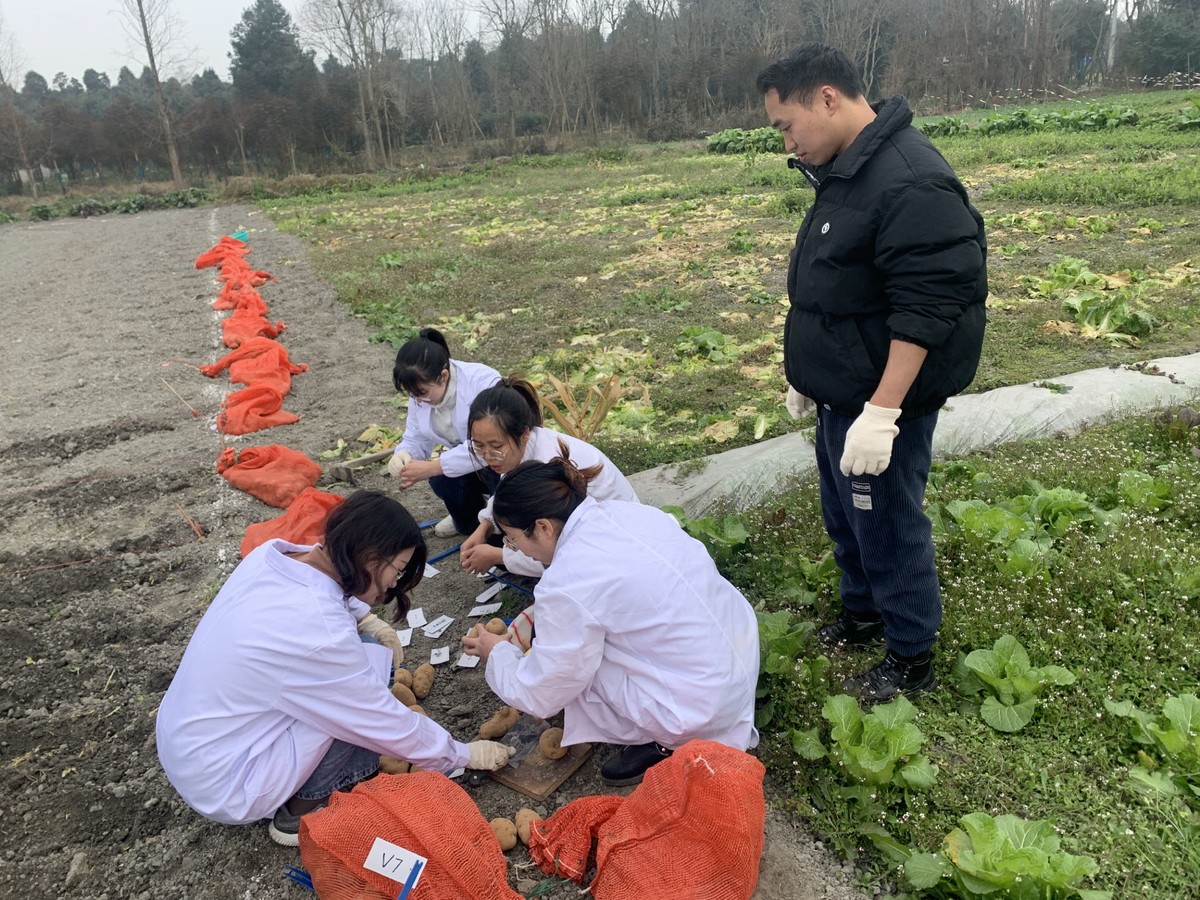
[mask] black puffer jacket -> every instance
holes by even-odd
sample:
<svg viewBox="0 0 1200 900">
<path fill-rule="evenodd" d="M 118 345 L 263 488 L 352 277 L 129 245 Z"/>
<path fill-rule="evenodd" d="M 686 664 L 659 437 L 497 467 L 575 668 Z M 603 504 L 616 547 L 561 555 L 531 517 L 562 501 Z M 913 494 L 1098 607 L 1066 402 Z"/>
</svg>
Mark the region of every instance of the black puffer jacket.
<svg viewBox="0 0 1200 900">
<path fill-rule="evenodd" d="M 896 96 L 875 106 L 877 116 L 844 152 L 820 169 L 802 168 L 816 187 L 816 198 L 799 231 L 788 274 L 789 311 L 784 338 L 787 381 L 801 393 L 846 414 L 857 415 L 880 383 L 893 337 L 923 346 L 930 352 L 902 405 L 902 420 L 933 412 L 972 381 L 979 361 L 986 316 L 986 243 L 983 221 L 947 162 L 925 136 L 911 126 L 912 113 L 905 99 Z"/>
</svg>

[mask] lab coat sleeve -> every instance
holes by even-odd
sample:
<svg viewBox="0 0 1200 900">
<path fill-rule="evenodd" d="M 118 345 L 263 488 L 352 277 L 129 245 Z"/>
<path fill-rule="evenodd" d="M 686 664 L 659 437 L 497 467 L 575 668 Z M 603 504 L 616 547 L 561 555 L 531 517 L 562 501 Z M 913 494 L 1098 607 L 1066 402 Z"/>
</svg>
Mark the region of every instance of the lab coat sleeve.
<svg viewBox="0 0 1200 900">
<path fill-rule="evenodd" d="M 555 714 L 580 695 L 591 682 L 601 662 L 604 647 L 605 631 L 584 609 L 564 594 L 540 592 L 536 597 L 537 611 L 537 632 L 532 649 L 527 655 L 511 643 L 498 644 L 490 651 L 485 678 L 494 692 L 508 705 L 542 718 Z"/>
<path fill-rule="evenodd" d="M 544 572 L 544 567 L 541 563 L 518 550 L 504 545 L 502 549 L 503 565 L 510 573 L 531 577 L 541 577 Z"/>
<path fill-rule="evenodd" d="M 429 412 L 427 407 L 423 409 L 410 399 L 406 418 L 406 422 L 403 436 L 395 452 L 405 451 L 409 453 L 414 460 L 428 460 L 432 452 L 435 440 L 429 425 Z"/>
<path fill-rule="evenodd" d="M 370 664 L 364 644 L 348 633 L 300 660 L 286 675 L 279 700 L 280 710 L 320 732 L 360 747 L 407 760 L 417 766 L 435 771 L 448 772 L 468 762 L 467 745 L 456 740 L 437 723 L 408 709 L 391 695 Z"/>
<path fill-rule="evenodd" d="M 470 452 L 469 444 L 465 442 L 454 447 L 444 450 L 438 458 L 442 466 L 443 474 L 449 477 L 459 477 L 486 468 L 486 463 L 479 459 Z"/>
</svg>

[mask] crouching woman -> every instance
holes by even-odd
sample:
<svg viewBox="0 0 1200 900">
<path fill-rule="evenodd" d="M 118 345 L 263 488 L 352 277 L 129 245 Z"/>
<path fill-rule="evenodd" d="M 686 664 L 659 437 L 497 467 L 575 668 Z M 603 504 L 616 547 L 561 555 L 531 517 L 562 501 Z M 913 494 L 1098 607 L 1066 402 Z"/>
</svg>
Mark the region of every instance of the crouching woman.
<svg viewBox="0 0 1200 900">
<path fill-rule="evenodd" d="M 465 652 L 487 659 L 486 682 L 505 703 L 542 718 L 564 710 L 564 744 L 596 741 L 627 745 L 600 769 L 605 782 L 615 785 L 638 783 L 647 769 L 690 739 L 707 739 L 744 750 L 758 743 L 752 717 L 759 662 L 758 630 L 755 614 L 742 594 L 720 575 L 703 544 L 687 535 L 673 517 L 655 508 L 632 502 L 588 498 L 586 475 L 561 457 L 549 463 L 522 462 L 500 482 L 493 499 L 494 520 L 508 545 L 543 563 L 546 571 L 535 589 L 538 631 L 526 656 L 504 636 L 485 633 L 464 638 Z"/>
<path fill-rule="evenodd" d="M 400 503 L 380 493 L 358 492 L 337 507 L 327 518 L 323 541 L 309 547 L 275 539 L 256 548 L 235 569 L 200 620 L 158 711 L 157 752 L 169 781 L 193 810 L 223 824 L 245 824 L 270 817 L 269 835 L 279 844 L 297 846 L 300 816 L 324 805 L 331 794 L 376 774 L 380 753 L 400 758 L 426 769 L 447 772 L 461 766 L 494 770 L 507 763 L 509 749 L 493 742 L 460 743 L 435 722 L 405 707 L 388 690 L 390 668 L 403 658 L 393 629 L 369 611 L 371 606 L 397 600 L 398 617 L 408 611 L 408 592 L 421 580 L 427 552 L 416 522 Z"/>
</svg>

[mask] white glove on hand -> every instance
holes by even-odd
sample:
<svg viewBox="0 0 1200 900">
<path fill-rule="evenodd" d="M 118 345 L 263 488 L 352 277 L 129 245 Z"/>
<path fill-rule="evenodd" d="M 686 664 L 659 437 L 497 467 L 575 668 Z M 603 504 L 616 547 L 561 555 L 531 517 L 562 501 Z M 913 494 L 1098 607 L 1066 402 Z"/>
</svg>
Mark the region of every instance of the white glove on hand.
<svg viewBox="0 0 1200 900">
<path fill-rule="evenodd" d="M 397 668 L 402 665 L 404 657 L 403 649 L 397 632 L 390 626 L 376 615 L 371 613 L 358 622 L 357 630 L 361 634 L 365 634 L 375 639 L 383 646 L 391 650 L 393 654 L 393 667 Z"/>
<path fill-rule="evenodd" d="M 800 393 L 789 385 L 786 396 L 786 407 L 792 419 L 798 420 L 811 413 L 817 408 L 814 400 Z"/>
<path fill-rule="evenodd" d="M 496 770 L 506 765 L 510 757 L 516 752 L 516 748 L 494 741 L 479 740 L 471 742 L 467 745 L 469 753 L 468 768 L 492 771 Z"/>
<path fill-rule="evenodd" d="M 387 469 L 390 476 L 398 478 L 407 464 L 412 461 L 412 456 L 406 451 L 400 451 L 393 454 L 388 463 Z"/>
<path fill-rule="evenodd" d="M 878 475 L 887 469 L 891 458 L 893 440 L 900 430 L 895 423 L 902 411 L 898 409 L 883 408 L 866 403 L 861 414 L 853 422 L 847 432 L 839 469 L 844 476 L 865 474 Z"/>
</svg>

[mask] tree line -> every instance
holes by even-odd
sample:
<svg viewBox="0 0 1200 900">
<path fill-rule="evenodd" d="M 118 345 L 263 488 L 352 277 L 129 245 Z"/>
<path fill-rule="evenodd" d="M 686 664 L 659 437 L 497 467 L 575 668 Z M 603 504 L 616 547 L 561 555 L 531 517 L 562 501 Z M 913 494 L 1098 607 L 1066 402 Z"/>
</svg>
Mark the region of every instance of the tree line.
<svg viewBox="0 0 1200 900">
<path fill-rule="evenodd" d="M 388 168 L 407 145 L 465 147 L 480 154 L 537 150 L 560 139 L 597 142 L 612 134 L 657 140 L 679 139 L 730 125 L 762 124 L 754 77 L 764 64 L 806 40 L 840 45 L 858 62 L 871 97 L 901 92 L 924 111 L 947 111 L 1008 97 L 1033 97 L 1102 79 L 1191 71 L 1200 52 L 1200 0 L 476 0 L 472 10 L 440 0 L 309 0 L 295 22 L 278 0 L 254 0 L 231 30 L 228 82 L 210 68 L 188 79 L 164 76 L 163 56 L 170 46 L 170 0 L 120 0 L 147 62 L 140 75 L 123 66 L 114 79 L 90 67 L 76 77 L 8 71 L 0 21 L 0 174 L 13 192 L 23 187 L 15 172 L 50 170 L 72 180 L 109 176 L 147 178 L 170 172 L 176 180 L 259 172 L 278 174 Z"/>
</svg>

